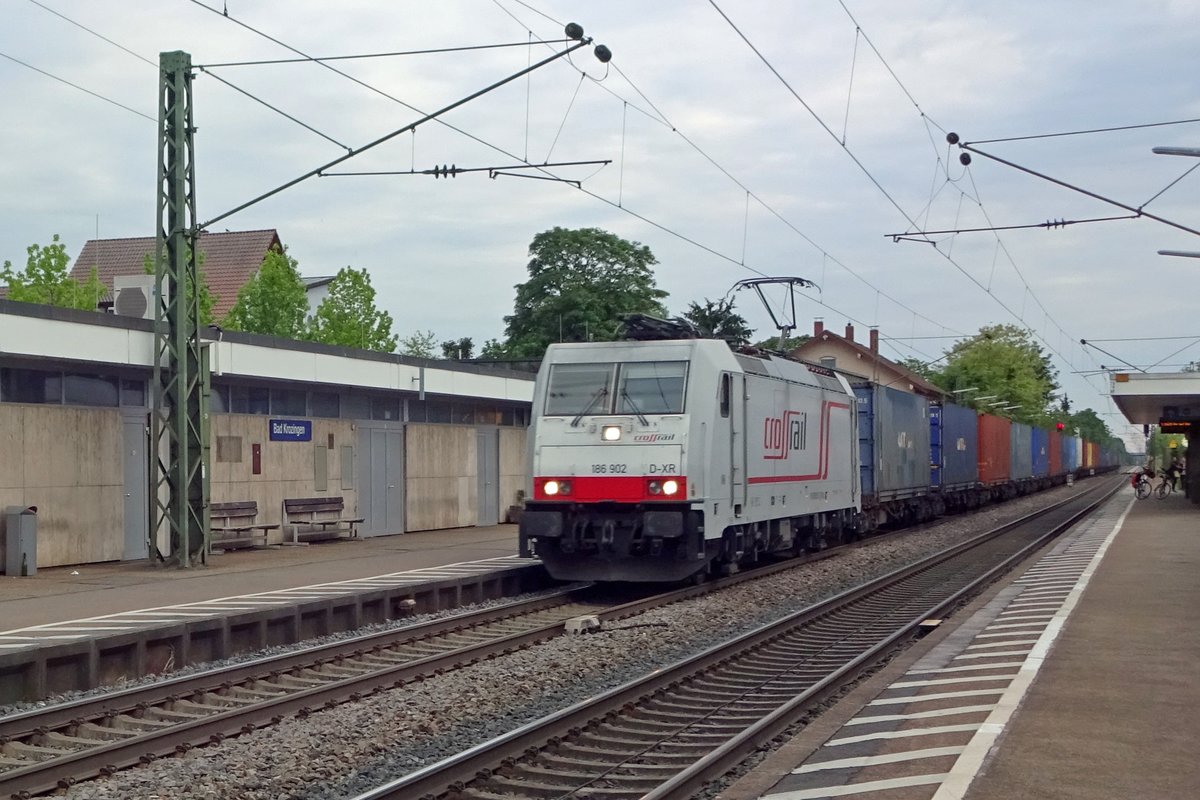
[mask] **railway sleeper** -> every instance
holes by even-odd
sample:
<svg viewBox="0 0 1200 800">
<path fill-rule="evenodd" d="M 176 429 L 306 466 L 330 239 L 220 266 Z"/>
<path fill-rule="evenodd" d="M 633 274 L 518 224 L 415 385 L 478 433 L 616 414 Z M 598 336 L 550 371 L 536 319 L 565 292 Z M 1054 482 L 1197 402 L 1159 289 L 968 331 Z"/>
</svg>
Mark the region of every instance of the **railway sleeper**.
<svg viewBox="0 0 1200 800">
<path fill-rule="evenodd" d="M 54 731 L 49 731 L 37 736 L 35 740 L 38 745 L 65 749 L 71 751 L 94 748 L 98 742 L 95 738 L 85 737 Z"/>
<path fill-rule="evenodd" d="M 561 797 L 568 791 L 574 787 L 544 784 L 507 779 L 502 776 L 495 776 L 489 781 L 495 788 L 505 790 L 512 794 L 502 795 L 510 799 L 514 797 L 531 798 L 546 800 L 554 800 Z M 623 798 L 636 797 L 640 793 L 633 793 L 628 788 L 593 785 L 587 787 L 587 797 L 616 797 Z"/>
<path fill-rule="evenodd" d="M 676 771 L 661 768 L 653 772 L 646 769 L 639 771 L 627 771 L 625 764 L 615 768 L 611 766 L 601 769 L 599 765 L 592 769 L 584 770 L 559 770 L 549 767 L 534 765 L 518 765 L 510 777 L 540 783 L 559 782 L 566 785 L 567 790 L 603 774 L 605 782 L 618 779 L 622 785 L 647 790 L 655 788 Z"/>
<path fill-rule="evenodd" d="M 552 766 L 565 771 L 576 771 L 586 774 L 594 774 L 598 772 L 607 772 L 611 767 L 611 762 L 588 761 L 571 758 L 555 754 L 542 754 L 537 757 L 536 763 Z M 641 764 L 627 761 L 621 764 L 621 770 L 644 771 L 648 773 L 662 773 L 666 778 L 678 773 L 678 768 L 659 764 Z"/>
<path fill-rule="evenodd" d="M 61 757 L 70 751 L 66 749 L 62 749 L 37 745 L 19 741 L 9 741 L 0 746 L 0 753 L 24 760 L 25 764 L 31 761 L 40 762 L 51 761 Z"/>
<path fill-rule="evenodd" d="M 156 709 L 147 709 L 138 716 L 134 716 L 127 714 L 122 714 L 113 718 L 109 726 L 116 730 L 125 730 L 138 733 L 157 730 L 175 725 L 177 722 L 173 720 L 164 720 L 145 716 Z"/>
<path fill-rule="evenodd" d="M 120 741 L 140 735 L 137 731 L 109 727 L 92 722 L 85 722 L 74 727 L 74 735 L 84 735 L 93 741 Z"/>
</svg>

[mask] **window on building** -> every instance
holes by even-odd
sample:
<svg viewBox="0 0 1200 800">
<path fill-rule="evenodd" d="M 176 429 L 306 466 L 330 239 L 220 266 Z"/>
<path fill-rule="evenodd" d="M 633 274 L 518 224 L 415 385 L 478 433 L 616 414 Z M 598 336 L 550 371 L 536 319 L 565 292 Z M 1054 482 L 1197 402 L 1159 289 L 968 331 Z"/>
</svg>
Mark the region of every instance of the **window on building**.
<svg viewBox="0 0 1200 800">
<path fill-rule="evenodd" d="M 340 404 L 339 395 L 334 392 L 321 392 L 313 391 L 310 396 L 310 415 L 314 417 L 335 418 L 340 417 Z"/>
<path fill-rule="evenodd" d="M 5 368 L 0 370 L 0 399 L 6 402 L 40 404 L 60 404 L 62 400 L 62 374 L 58 372 L 25 369 Z"/>
<path fill-rule="evenodd" d="M 129 379 L 123 378 L 120 382 L 120 402 L 122 406 L 133 407 L 147 407 L 146 386 L 146 381 L 138 379 Z M 216 393 L 214 388 L 213 395 Z"/>
<path fill-rule="evenodd" d="M 307 399 L 306 392 L 302 391 L 274 388 L 270 392 L 270 413 L 275 415 L 298 416 L 305 416 L 307 412 Z"/>
<path fill-rule="evenodd" d="M 400 404 L 398 398 L 390 397 L 373 397 L 371 400 L 371 419 L 375 420 L 396 421 L 400 421 Z"/>
<path fill-rule="evenodd" d="M 836 357 L 821 357 L 819 360 L 819 364 L 823 367 L 831 369 L 835 369 L 837 362 Z"/>
<path fill-rule="evenodd" d="M 268 388 L 235 386 L 230 388 L 230 411 L 233 413 L 266 415 L 270 413 L 270 394 Z"/>
<path fill-rule="evenodd" d="M 427 421 L 431 423 L 451 423 L 453 419 L 452 405 L 448 402 L 431 400 L 427 402 Z"/>
<path fill-rule="evenodd" d="M 414 422 L 427 422 L 427 405 L 426 401 L 417 399 L 409 399 L 406 401 L 407 411 L 407 421 Z"/>
<path fill-rule="evenodd" d="M 118 379 L 114 377 L 100 376 L 72 373 L 66 373 L 63 378 L 63 399 L 66 404 L 73 405 L 107 407 L 117 407 L 119 403 Z"/>
</svg>

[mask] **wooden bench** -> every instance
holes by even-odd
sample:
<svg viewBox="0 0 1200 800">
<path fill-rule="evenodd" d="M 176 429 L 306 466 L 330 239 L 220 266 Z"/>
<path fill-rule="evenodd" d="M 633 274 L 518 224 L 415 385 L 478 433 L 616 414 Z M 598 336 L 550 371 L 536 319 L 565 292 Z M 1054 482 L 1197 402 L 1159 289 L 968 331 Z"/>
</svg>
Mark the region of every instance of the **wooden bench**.
<svg viewBox="0 0 1200 800">
<path fill-rule="evenodd" d="M 324 539 L 339 538 L 346 534 L 351 538 L 357 538 L 358 534 L 356 526 L 364 522 L 364 518 L 349 518 L 344 516 L 344 500 L 342 496 L 313 498 L 287 499 L 283 500 L 283 521 L 285 528 L 291 531 L 291 544 L 300 544 L 302 539 Z"/>
<path fill-rule="evenodd" d="M 258 510 L 257 501 L 250 500 L 216 503 L 210 505 L 211 530 L 210 549 L 231 549 L 240 547 L 268 546 L 269 531 L 280 528 L 280 524 L 257 523 Z"/>
</svg>

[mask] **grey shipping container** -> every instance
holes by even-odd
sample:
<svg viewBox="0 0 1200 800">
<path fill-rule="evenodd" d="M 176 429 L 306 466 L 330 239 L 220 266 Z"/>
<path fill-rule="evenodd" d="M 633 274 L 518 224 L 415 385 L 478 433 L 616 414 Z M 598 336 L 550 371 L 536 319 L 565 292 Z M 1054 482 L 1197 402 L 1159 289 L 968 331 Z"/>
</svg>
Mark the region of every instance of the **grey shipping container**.
<svg viewBox="0 0 1200 800">
<path fill-rule="evenodd" d="M 1032 442 L 1032 430 L 1031 426 L 1013 421 L 1010 430 L 1010 480 L 1015 481 L 1021 481 L 1031 479 L 1033 475 Z"/>
<path fill-rule="evenodd" d="M 927 494 L 930 483 L 930 433 L 927 400 L 921 396 L 882 386 L 867 384 L 854 387 L 858 402 L 862 489 L 864 501 L 870 496 L 881 501 Z"/>
</svg>

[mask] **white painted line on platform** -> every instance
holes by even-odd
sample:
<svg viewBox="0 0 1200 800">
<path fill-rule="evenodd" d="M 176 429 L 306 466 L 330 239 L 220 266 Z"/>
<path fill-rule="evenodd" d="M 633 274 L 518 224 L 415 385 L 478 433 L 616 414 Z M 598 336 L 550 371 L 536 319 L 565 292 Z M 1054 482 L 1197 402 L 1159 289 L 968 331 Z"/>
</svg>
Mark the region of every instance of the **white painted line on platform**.
<svg viewBox="0 0 1200 800">
<path fill-rule="evenodd" d="M 1012 651 L 1006 651 L 987 653 L 964 654 L 956 656 L 954 660 L 965 660 L 986 658 L 1007 657 L 1027 657 L 1030 651 L 1026 650 L 1016 650 Z"/>
<path fill-rule="evenodd" d="M 868 741 L 906 738 L 920 736 L 941 735 L 941 734 L 978 731 L 982 723 L 974 723 L 970 724 L 951 725 L 878 732 L 831 740 L 825 743 L 824 747 L 839 746 Z"/>
<path fill-rule="evenodd" d="M 980 633 L 975 635 L 974 639 L 987 639 L 1006 638 L 1010 640 L 1009 643 L 1013 643 L 1011 637 L 1027 636 L 1039 632 L 1035 630 L 1013 630 L 994 633 Z"/>
<path fill-rule="evenodd" d="M 945 775 L 926 775 L 835 786 L 826 788 L 789 791 L 764 796 L 763 800 L 813 800 L 859 794 L 940 783 L 944 779 Z"/>
<path fill-rule="evenodd" d="M 943 783 L 931 800 L 962 800 L 981 769 L 988 754 L 1009 722 L 1047 657 L 1050 649 L 1077 604 L 1112 542 L 1122 528 L 1135 500 L 1130 499 L 1111 532 L 1104 537 L 1083 573 L 1077 586 L 1027 657 L 1024 665 L 989 717 L 987 723 L 977 731 Z"/>
<path fill-rule="evenodd" d="M 976 690 L 896 697 L 882 698 L 871 701 L 866 705 L 871 706 L 905 704 L 938 700 L 995 695 L 1003 694 L 1004 689 L 987 689 L 983 690 Z"/>
<path fill-rule="evenodd" d="M 1006 622 L 1002 624 L 991 624 L 984 629 L 989 631 L 1019 629 L 1026 629 L 1044 626 L 1053 616 L 1044 618 L 1040 617 L 1032 618 L 1028 621 L 1022 622 Z"/>
<path fill-rule="evenodd" d="M 859 768 L 883 764 L 890 764 L 923 759 L 941 757 L 960 754 L 964 748 L 952 746 L 883 754 L 879 755 L 839 759 L 814 763 L 807 763 L 792 771 L 792 774 L 801 774 L 834 769 Z"/>
<path fill-rule="evenodd" d="M 909 675 L 924 674 L 956 673 L 994 669 L 1020 668 L 1023 665 L 1024 661 L 1014 661 L 991 664 L 959 666 L 920 670 L 916 669 L 905 672 Z"/>
<path fill-rule="evenodd" d="M 880 715 L 856 717 L 846 722 L 846 726 L 898 721 L 906 721 L 922 719 L 929 719 L 975 713 L 987 713 L 994 709 L 994 704 L 962 706 L 957 707 L 904 714 Z"/>
<path fill-rule="evenodd" d="M 1037 639 L 1026 639 L 1022 640 L 997 642 L 970 645 L 965 649 L 970 650 L 978 650 L 993 649 L 1001 647 L 1009 647 L 1015 645 L 1031 645 L 1036 644 Z"/>
<path fill-rule="evenodd" d="M 950 685 L 993 680 L 1009 680 L 1015 675 L 1010 674 L 1006 675 L 953 677 L 949 678 L 942 678 L 914 681 L 902 681 L 893 683 L 887 688 L 910 688 L 939 685 Z"/>
</svg>

